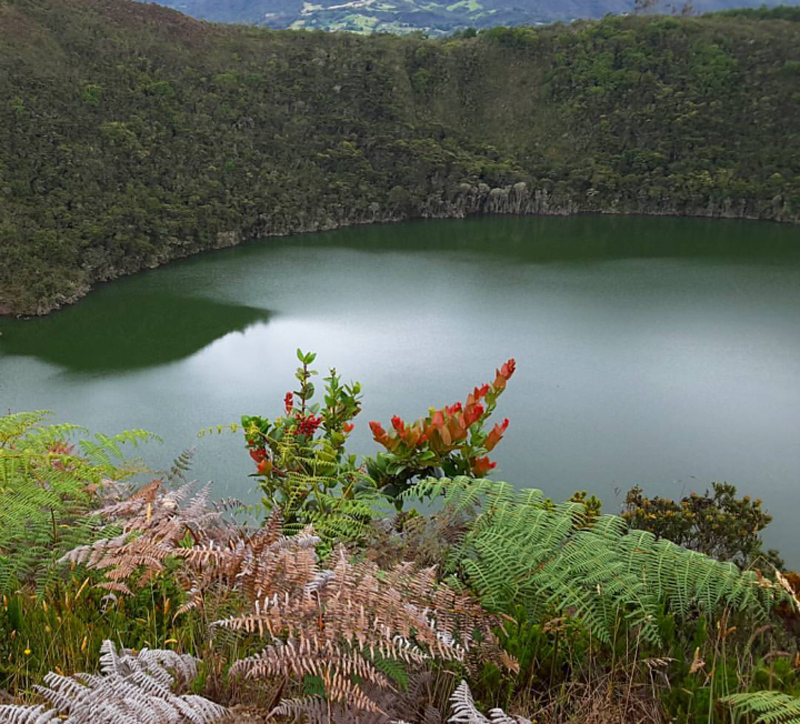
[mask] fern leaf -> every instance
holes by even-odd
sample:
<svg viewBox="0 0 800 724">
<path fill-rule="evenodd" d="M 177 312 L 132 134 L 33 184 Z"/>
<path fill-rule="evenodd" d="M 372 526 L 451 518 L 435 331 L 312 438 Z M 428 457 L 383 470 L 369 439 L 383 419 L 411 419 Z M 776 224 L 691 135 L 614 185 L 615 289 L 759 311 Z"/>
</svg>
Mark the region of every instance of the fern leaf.
<svg viewBox="0 0 800 724">
<path fill-rule="evenodd" d="M 452 716 L 448 721 L 453 723 L 466 724 L 491 724 L 490 720 L 485 717 L 476 707 L 472 694 L 466 682 L 462 681 L 451 696 Z"/>
<path fill-rule="evenodd" d="M 444 499 L 443 516 L 471 507 L 479 512 L 459 544 L 454 548 L 448 566 L 470 583 L 490 609 L 507 612 L 522 604 L 533 617 L 545 607 L 572 611 L 599 640 L 609 642 L 616 623 L 621 617 L 646 640 L 658 645 L 657 612 L 665 606 L 680 619 L 698 612 L 709 617 L 727 606 L 747 612 L 756 619 L 763 618 L 777 601 L 787 598 L 782 587 L 750 572 L 742 572 L 732 564 L 722 563 L 664 540 L 657 540 L 648 532 L 629 530 L 624 520 L 617 516 L 602 516 L 587 527 L 584 507 L 577 502 L 551 506 L 537 490 L 512 491 L 508 484 L 458 479 L 424 481 L 422 491 L 439 493 Z"/>
<path fill-rule="evenodd" d="M 63 715 L 72 724 L 153 724 L 161 721 L 176 724 L 212 724 L 227 713 L 224 708 L 202 697 L 194 695 L 176 695 L 172 690 L 175 685 L 185 688 L 197 677 L 196 659 L 170 651 L 144 650 L 135 655 L 126 649 L 118 652 L 112 641 L 105 641 L 101 648 L 102 675 L 78 674 L 68 677 L 50 672 L 45 678 L 45 686 L 37 686 L 36 690 L 51 706 L 50 710 L 42 706 L 0 706 L 0 724 L 46 724 L 61 720 Z"/>
<path fill-rule="evenodd" d="M 758 692 L 737 694 L 725 697 L 722 701 L 728 704 L 740 715 L 753 716 L 755 724 L 800 724 L 800 698 L 773 691 L 760 691 Z"/>
</svg>

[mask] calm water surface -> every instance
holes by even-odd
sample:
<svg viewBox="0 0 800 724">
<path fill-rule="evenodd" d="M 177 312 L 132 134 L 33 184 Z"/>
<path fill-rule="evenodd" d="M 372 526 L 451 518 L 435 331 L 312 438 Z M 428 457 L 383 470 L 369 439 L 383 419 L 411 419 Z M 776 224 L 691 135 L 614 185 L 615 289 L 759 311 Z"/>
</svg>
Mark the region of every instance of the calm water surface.
<svg viewBox="0 0 800 724">
<path fill-rule="evenodd" d="M 558 500 L 581 488 L 599 494 L 612 512 L 632 485 L 676 497 L 723 479 L 762 499 L 776 518 L 767 537 L 795 565 L 800 564 L 800 539 L 795 518 L 800 507 L 800 229 L 776 225 L 679 219 L 574 217 L 570 218 L 496 218 L 369 227 L 256 243 L 191 259 L 103 286 L 76 306 L 40 320 L 0 322 L 0 408 L 15 410 L 50 408 L 58 417 L 107 433 L 135 426 L 159 433 L 166 441 L 144 451 L 148 463 L 162 467 L 184 448 L 197 444 L 196 477 L 214 481 L 218 495 L 249 496 L 251 464 L 236 435 L 196 438 L 200 428 L 237 420 L 242 413 L 279 414 L 284 393 L 292 387 L 296 347 L 318 351 L 318 368 L 332 366 L 365 386 L 365 410 L 353 435 L 361 452 L 374 450 L 366 424 L 371 418 L 387 422 L 394 412 L 413 420 L 429 408 L 462 399 L 473 385 L 490 379 L 496 365 L 514 355 L 519 369 L 497 411 L 513 422 L 496 454 L 498 477 L 522 486 L 539 487 Z"/>
</svg>

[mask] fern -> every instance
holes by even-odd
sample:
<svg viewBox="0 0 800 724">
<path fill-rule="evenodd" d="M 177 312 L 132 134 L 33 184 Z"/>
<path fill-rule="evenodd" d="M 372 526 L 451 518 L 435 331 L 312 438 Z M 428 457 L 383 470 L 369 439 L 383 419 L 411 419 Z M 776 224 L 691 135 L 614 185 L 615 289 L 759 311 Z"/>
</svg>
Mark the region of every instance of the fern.
<svg viewBox="0 0 800 724">
<path fill-rule="evenodd" d="M 800 699 L 792 696 L 774 691 L 760 691 L 751 693 L 744 693 L 727 696 L 722 701 L 730 705 L 738 715 L 746 715 L 754 718 L 754 724 L 800 724 Z"/>
<path fill-rule="evenodd" d="M 186 474 L 191 468 L 192 463 L 197 450 L 193 447 L 182 451 L 179 456 L 175 458 L 170 469 L 163 474 L 163 478 L 167 486 L 183 484 L 189 482 Z"/>
<path fill-rule="evenodd" d="M 515 662 L 500 653 L 492 630 L 499 623 L 466 595 L 437 582 L 434 569 L 416 571 L 409 563 L 381 572 L 372 563 L 351 560 L 346 548 L 338 547 L 323 568 L 313 554 L 311 531 L 296 538 L 276 540 L 263 550 L 259 560 L 242 567 L 235 579 L 251 593 L 252 607 L 247 614 L 220 621 L 216 625 L 259 635 L 272 641 L 260 654 L 236 662 L 231 670 L 257 679 L 280 675 L 297 680 L 308 674 L 319 677 L 325 686 L 325 705 L 314 697 L 284 701 L 273 713 L 296 716 L 303 712 L 313 722 L 321 711 L 343 706 L 361 713 L 386 714 L 372 693 L 394 688 L 394 682 L 403 683 L 406 667 L 417 668 L 434 659 L 460 662 L 469 666 L 472 659 L 488 660 L 513 667 Z"/>
<path fill-rule="evenodd" d="M 451 698 L 452 710 L 452 716 L 448 721 L 453 723 L 466 724 L 533 724 L 530 720 L 520 717 L 512 717 L 507 715 L 500 709 L 491 709 L 490 718 L 486 718 L 476 707 L 470 689 L 466 682 L 462 681 Z"/>
<path fill-rule="evenodd" d="M 374 521 L 389 514 L 391 508 L 384 496 L 375 490 L 360 491 L 357 497 L 346 497 L 338 492 L 334 493 L 319 492 L 317 505 L 304 507 L 297 512 L 297 522 L 290 529 L 298 530 L 308 525 L 312 526 L 315 532 L 321 539 L 325 551 L 330 551 L 336 542 L 361 544 L 369 534 Z"/>
<path fill-rule="evenodd" d="M 23 582 L 33 580 L 39 592 L 58 575 L 55 561 L 66 551 L 94 537 L 97 521 L 90 515 L 98 495 L 110 480 L 120 480 L 140 470 L 141 466 L 124 462 L 122 445 L 136 444 L 153 437 L 142 431 L 127 432 L 111 437 L 102 435 L 78 440 L 77 445 L 70 440 L 87 433 L 84 428 L 66 424 L 46 424 L 49 413 L 41 411 L 12 414 L 0 417 L 0 595 Z"/>
<path fill-rule="evenodd" d="M 284 534 L 280 511 L 277 506 L 264 527 L 251 530 L 210 505 L 208 487 L 193 495 L 189 484 L 168 492 L 158 480 L 128 499 L 106 507 L 97 513 L 122 529 L 123 534 L 74 549 L 63 560 L 105 572 L 106 579 L 101 585 L 116 593 L 130 594 L 132 587 L 147 584 L 171 562 L 173 573 L 188 595 L 178 613 L 201 608 L 208 619 L 228 602 L 235 601 L 240 610 L 216 621 L 215 629 L 240 632 L 263 641 L 262 653 L 235 662 L 230 671 L 255 679 L 283 677 L 300 683 L 307 676 L 319 677 L 325 689 L 324 710 L 339 706 L 377 715 L 383 712 L 375 694 L 404 684 L 408 669 L 419 669 L 431 660 L 454 661 L 471 668 L 477 661 L 489 661 L 515 669 L 515 662 L 499 648 L 494 632 L 501 622 L 470 596 L 439 582 L 435 568 L 419 569 L 406 562 L 383 572 L 372 562 L 354 559 L 341 544 L 323 561 L 315 550 L 322 541 L 309 526 L 291 537 Z M 283 702 L 279 711 L 288 714 L 320 708 L 314 696 Z"/>
<path fill-rule="evenodd" d="M 64 717 L 71 724 L 151 724 L 155 722 L 167 724 L 211 724 L 227 713 L 224 708 L 202 697 L 190 694 L 176 695 L 172 688 L 186 689 L 197 676 L 197 659 L 165 650 L 143 650 L 135 654 L 128 650 L 117 651 L 112 641 L 105 641 L 101 648 L 101 675 L 79 674 L 69 677 L 50 672 L 45 678 L 45 686 L 35 686 L 37 692 L 52 706 L 49 710 L 42 706 L 0 706 L 0 724 L 42 724 L 59 721 Z"/>
<path fill-rule="evenodd" d="M 735 565 L 719 562 L 642 531 L 630 530 L 619 516 L 607 515 L 591 520 L 581 503 L 550 504 L 539 490 L 516 491 L 506 483 L 460 478 L 420 482 L 419 495 L 436 494 L 445 500 L 441 516 L 447 517 L 468 509 L 480 511 L 451 556 L 449 567 L 468 581 L 491 610 L 508 611 L 521 603 L 533 617 L 548 610 L 569 611 L 581 619 L 597 638 L 608 643 L 620 614 L 649 642 L 660 643 L 657 614 L 665 607 L 679 619 L 697 611 L 710 616 L 727 606 L 762 619 L 776 601 L 785 597 L 783 589 L 754 572 L 741 572 Z"/>
<path fill-rule="evenodd" d="M 518 716 L 507 715 L 502 709 L 497 708 L 490 710 L 489 717 L 484 716 L 475 704 L 471 691 L 466 681 L 462 681 L 451 697 L 451 716 L 447 721 L 453 724 L 532 724 L 531 720 Z M 394 721 L 393 724 L 411 724 L 405 720 Z M 425 722 L 431 719 L 426 717 Z"/>
<path fill-rule="evenodd" d="M 381 703 L 379 711 L 369 711 L 352 706 L 335 705 L 321 696 L 285 700 L 271 713 L 276 716 L 288 717 L 295 721 L 302 719 L 309 724 L 442 724 L 443 718 L 439 710 L 425 705 L 429 695 L 419 686 L 419 682 L 427 683 L 426 676 L 416 678 L 412 690 L 405 694 L 372 695 Z M 531 720 L 520 716 L 511 716 L 498 708 L 490 709 L 488 717 L 484 716 L 476 705 L 467 682 L 463 680 L 450 697 L 451 711 L 447 722 L 454 724 L 533 724 Z"/>
</svg>

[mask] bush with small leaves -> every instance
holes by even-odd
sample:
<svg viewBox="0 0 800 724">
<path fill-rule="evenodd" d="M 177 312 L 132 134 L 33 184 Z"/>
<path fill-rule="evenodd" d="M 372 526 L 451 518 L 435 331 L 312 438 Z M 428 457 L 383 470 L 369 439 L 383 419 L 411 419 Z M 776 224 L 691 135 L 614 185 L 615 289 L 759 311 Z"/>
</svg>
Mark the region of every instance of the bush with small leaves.
<svg viewBox="0 0 800 724">
<path fill-rule="evenodd" d="M 664 538 L 684 547 L 723 561 L 732 561 L 742 568 L 783 568 L 783 562 L 774 550 L 764 550 L 760 534 L 773 519 L 762 508 L 762 501 L 746 495 L 740 498 L 736 496 L 736 487 L 727 483 L 713 482 L 711 491 L 700 494 L 694 492 L 678 501 L 657 496 L 652 498 L 645 496 L 642 488 L 637 486 L 628 491 L 622 516 L 634 528 L 651 532 L 658 538 Z"/>
</svg>

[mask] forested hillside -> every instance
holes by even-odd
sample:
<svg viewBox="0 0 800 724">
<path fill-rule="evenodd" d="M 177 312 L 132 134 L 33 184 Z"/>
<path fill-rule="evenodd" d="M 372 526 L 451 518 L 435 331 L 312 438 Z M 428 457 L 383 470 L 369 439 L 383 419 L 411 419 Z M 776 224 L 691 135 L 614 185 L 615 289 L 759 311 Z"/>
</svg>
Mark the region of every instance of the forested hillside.
<svg viewBox="0 0 800 724">
<path fill-rule="evenodd" d="M 95 283 L 192 253 L 262 236 L 413 217 L 446 217 L 477 213 L 566 213 L 585 211 L 707 215 L 797 221 L 800 217 L 800 25 L 787 21 L 724 17 L 685 18 L 625 17 L 538 28 L 490 29 L 470 38 L 431 40 L 407 37 L 312 33 L 205 24 L 160 7 L 116 0 L 0 0 L 0 308 L 7 313 L 40 314 L 80 297 Z"/>
</svg>

